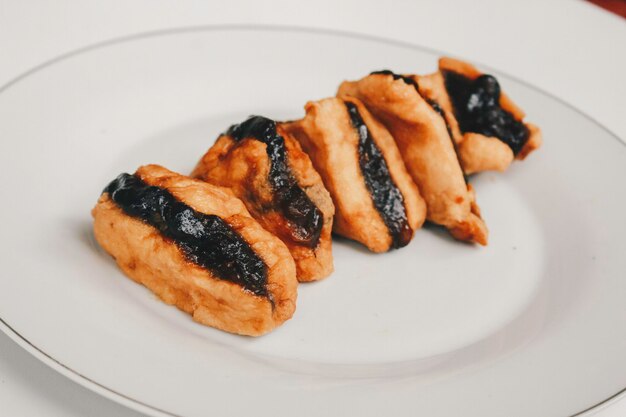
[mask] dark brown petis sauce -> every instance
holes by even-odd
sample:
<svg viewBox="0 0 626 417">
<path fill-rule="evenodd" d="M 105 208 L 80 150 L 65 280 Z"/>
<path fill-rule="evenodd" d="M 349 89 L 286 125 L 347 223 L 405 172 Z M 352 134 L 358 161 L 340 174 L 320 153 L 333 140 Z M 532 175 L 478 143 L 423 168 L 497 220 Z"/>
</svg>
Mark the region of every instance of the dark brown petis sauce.
<svg viewBox="0 0 626 417">
<path fill-rule="evenodd" d="M 446 88 L 451 99 L 460 128 L 464 132 L 473 132 L 492 137 L 496 137 L 509 146 L 515 155 L 519 153 L 529 138 L 529 131 L 523 122 L 516 120 L 511 113 L 503 109 L 499 103 L 501 92 L 499 84 L 496 78 L 485 73 L 473 80 L 453 71 L 443 71 Z"/>
<path fill-rule="evenodd" d="M 122 173 L 102 191 L 109 194 L 111 200 L 129 216 L 137 218 L 158 230 L 163 237 L 174 242 L 189 261 L 209 270 L 219 278 L 235 283 L 256 295 L 271 298 L 267 290 L 267 266 L 244 239 L 219 217 L 198 212 L 177 199 L 166 189 L 146 184 L 138 176 Z"/>
<path fill-rule="evenodd" d="M 231 126 L 226 133 L 235 141 L 240 141 L 244 139 L 254 139 L 266 144 L 266 151 L 270 161 L 269 181 L 273 190 L 273 206 L 287 221 L 291 237 L 294 243 L 313 248 L 318 245 L 323 224 L 323 214 L 309 198 L 305 192 L 300 188 L 288 164 L 287 157 L 287 152 L 284 139 L 277 131 L 276 123 L 272 120 L 261 116 L 252 116 L 240 124 Z"/>
<path fill-rule="evenodd" d="M 345 102 L 351 122 L 359 137 L 358 147 L 359 163 L 366 185 L 376 209 L 380 214 L 389 231 L 392 241 L 392 248 L 398 248 L 406 246 L 411 240 L 413 232 L 408 223 L 405 205 L 403 196 L 391 177 L 387 164 L 381 151 L 374 141 L 368 128 L 361 116 L 355 104 Z"/>
</svg>

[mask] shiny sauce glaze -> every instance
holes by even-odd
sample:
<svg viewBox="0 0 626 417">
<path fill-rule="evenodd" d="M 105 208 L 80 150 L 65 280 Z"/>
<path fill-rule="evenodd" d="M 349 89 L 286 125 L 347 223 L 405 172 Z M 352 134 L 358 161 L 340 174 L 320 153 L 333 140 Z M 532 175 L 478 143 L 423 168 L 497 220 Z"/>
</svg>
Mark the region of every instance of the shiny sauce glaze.
<svg viewBox="0 0 626 417">
<path fill-rule="evenodd" d="M 403 196 L 393 181 L 386 162 L 382 153 L 374 141 L 368 128 L 361 116 L 355 104 L 345 102 L 351 122 L 359 137 L 358 147 L 359 163 L 364 180 L 375 207 L 381 216 L 390 233 L 393 248 L 399 248 L 407 245 L 411 240 L 413 232 L 408 223 Z"/>
<path fill-rule="evenodd" d="M 123 173 L 110 183 L 103 191 L 109 194 L 112 201 L 129 216 L 136 218 L 157 229 L 163 237 L 174 242 L 188 260 L 210 271 L 217 277 L 237 284 L 256 295 L 271 298 L 267 290 L 267 266 L 246 241 L 218 216 L 200 213 L 175 198 L 170 192 L 165 189 L 149 185 L 136 176 Z"/>
<path fill-rule="evenodd" d="M 273 208 L 277 211 L 286 219 L 290 237 L 294 243 L 313 248 L 318 245 L 323 224 L 323 215 L 320 211 L 299 186 L 287 162 L 287 152 L 284 139 L 277 131 L 276 123 L 272 120 L 261 116 L 252 116 L 241 124 L 230 126 L 226 134 L 236 141 L 247 139 L 254 139 L 266 144 L 266 150 L 270 163 L 269 181 L 273 191 Z"/>
<path fill-rule="evenodd" d="M 516 120 L 511 113 L 501 108 L 499 101 L 501 93 L 500 87 L 496 78 L 487 74 L 482 75 L 473 80 L 453 71 L 443 71 L 445 85 L 452 102 L 461 131 L 478 133 L 491 137 L 496 137 L 509 146 L 515 155 L 519 153 L 529 138 L 529 131 L 523 122 Z"/>
</svg>

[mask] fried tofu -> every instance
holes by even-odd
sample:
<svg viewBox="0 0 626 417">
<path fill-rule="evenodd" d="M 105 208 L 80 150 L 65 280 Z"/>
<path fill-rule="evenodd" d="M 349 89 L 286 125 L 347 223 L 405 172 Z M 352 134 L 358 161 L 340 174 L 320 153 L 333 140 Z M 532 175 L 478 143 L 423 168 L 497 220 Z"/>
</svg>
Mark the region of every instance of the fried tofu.
<svg viewBox="0 0 626 417">
<path fill-rule="evenodd" d="M 190 314 L 196 322 L 233 333 L 252 336 L 262 335 L 277 327 L 292 316 L 295 310 L 297 294 L 296 272 L 294 262 L 286 246 L 251 217 L 244 204 L 227 189 L 177 174 L 157 165 L 139 167 L 134 175 L 122 174 L 105 189 L 92 212 L 94 219 L 94 233 L 98 242 L 116 261 L 118 265 L 128 277 L 150 289 L 162 300 Z"/>
<path fill-rule="evenodd" d="M 334 205 L 319 175 L 313 167 L 309 158 L 302 150 L 298 142 L 281 127 L 271 120 L 260 116 L 253 116 L 239 125 L 235 125 L 222 135 L 200 160 L 193 172 L 192 176 L 220 186 L 229 187 L 244 203 L 254 218 L 267 230 L 279 237 L 288 248 L 295 261 L 298 281 L 314 281 L 328 276 L 333 270 L 331 233 L 334 211 Z"/>
<path fill-rule="evenodd" d="M 524 121 L 525 114 L 501 89 L 495 77 L 481 72 L 469 63 L 450 58 L 440 58 L 439 63 L 439 72 L 425 76 L 413 76 L 423 96 L 437 100 L 446 114 L 453 132 L 453 136 L 457 144 L 460 159 L 464 169 L 467 174 L 489 170 L 505 171 L 514 159 L 522 160 L 529 154 L 541 146 L 542 138 L 540 129 L 535 125 Z"/>
<path fill-rule="evenodd" d="M 428 220 L 446 227 L 455 238 L 486 245 L 488 237 L 487 227 L 481 218 L 473 189 L 466 182 L 455 148 L 455 144 L 448 131 L 445 119 L 433 103 L 430 103 L 420 95 L 416 83 L 410 78 L 384 71 L 369 75 L 357 81 L 342 83 L 338 91 L 338 97 L 354 97 L 362 101 L 370 112 L 385 125 L 397 143 L 408 171 L 417 185 L 426 203 Z"/>
<path fill-rule="evenodd" d="M 336 210 L 333 228 L 336 233 L 362 243 L 375 253 L 405 246 L 412 238 L 414 230 L 422 226 L 426 213 L 426 207 L 417 187 L 406 170 L 395 142 L 385 127 L 373 117 L 361 102 L 354 98 L 348 97 L 344 99 L 330 98 L 305 104 L 306 116 L 301 120 L 284 124 L 284 128 L 297 139 L 311 159 L 315 168 L 319 173 L 334 202 Z"/>
</svg>

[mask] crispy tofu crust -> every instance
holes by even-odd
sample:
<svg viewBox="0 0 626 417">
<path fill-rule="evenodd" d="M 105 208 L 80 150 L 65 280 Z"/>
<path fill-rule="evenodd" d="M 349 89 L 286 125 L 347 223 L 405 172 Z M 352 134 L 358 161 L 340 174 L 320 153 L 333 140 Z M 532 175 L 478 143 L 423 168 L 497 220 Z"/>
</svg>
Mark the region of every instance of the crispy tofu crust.
<svg viewBox="0 0 626 417">
<path fill-rule="evenodd" d="M 525 114 L 521 108 L 515 104 L 505 92 L 501 92 L 499 102 L 501 108 L 512 114 L 515 119 L 524 123 L 529 130 L 529 138 L 515 157 L 512 150 L 504 143 L 495 138 L 488 137 L 478 133 L 469 133 L 462 134 L 458 129 L 458 123 L 456 129 L 455 139 L 458 145 L 460 158 L 467 174 L 488 170 L 503 171 L 509 166 L 513 159 L 522 160 L 532 152 L 540 147 L 542 143 L 542 137 L 540 129 L 531 123 L 523 122 Z M 453 117 L 453 109 L 445 88 L 442 72 L 447 71 L 455 72 L 473 80 L 484 74 L 468 62 L 442 56 L 439 60 L 439 72 L 426 76 L 414 76 L 419 83 L 431 84 L 430 90 L 440 97 L 445 97 L 441 102 L 442 108 Z"/>
<path fill-rule="evenodd" d="M 409 227 L 414 231 L 424 223 L 426 207 L 417 187 L 406 170 L 399 151 L 387 129 L 372 116 L 361 102 L 354 98 L 329 98 L 315 102 L 308 102 L 305 107 L 306 116 L 301 120 L 284 124 L 284 128 L 297 139 L 311 159 L 315 168 L 322 178 L 332 198 L 336 208 L 333 230 L 338 234 L 360 242 L 376 253 L 387 251 L 392 247 L 392 237 L 381 215 L 376 209 L 360 168 L 359 162 L 358 145 L 359 137 L 351 123 L 346 107 L 345 100 L 357 106 L 359 113 L 371 133 L 372 138 L 383 155 L 393 182 L 402 195 Z"/>
<path fill-rule="evenodd" d="M 420 95 L 413 86 L 400 79 L 384 74 L 372 74 L 358 81 L 342 83 L 338 91 L 338 96 L 355 97 L 363 102 L 371 113 L 381 121 L 393 136 L 400 150 L 408 171 L 417 185 L 427 205 L 427 219 L 447 227 L 452 235 L 459 239 L 483 244 L 487 243 L 488 231 L 479 213 L 474 194 L 465 182 L 462 170 L 444 120 Z"/>
<path fill-rule="evenodd" d="M 323 214 L 323 224 L 318 245 L 313 248 L 299 244 L 290 239 L 286 227 L 286 221 L 279 212 L 273 209 L 273 191 L 268 179 L 270 171 L 270 161 L 267 155 L 265 144 L 257 140 L 247 139 L 237 142 L 227 135 L 221 135 L 216 142 L 200 160 L 191 175 L 196 178 L 221 186 L 230 188 L 237 197 L 241 198 L 253 217 L 267 230 L 280 238 L 286 245 L 295 261 L 298 280 L 302 282 L 320 280 L 331 274 L 334 269 L 332 255 L 332 243 L 331 236 L 334 212 L 334 207 L 331 198 L 320 177 L 313 167 L 309 158 L 302 150 L 298 142 L 287 133 L 281 126 L 277 124 L 277 131 L 284 138 L 289 167 L 299 186 Z"/>
<path fill-rule="evenodd" d="M 94 233 L 98 242 L 116 261 L 118 265 L 128 277 L 150 289 L 164 302 L 175 306 L 188 313 L 199 323 L 241 335 L 258 336 L 269 332 L 291 317 L 295 310 L 297 294 L 297 281 L 295 275 L 295 266 L 288 250 L 282 242 L 264 229 L 252 218 L 241 201 L 228 190 L 177 174 L 157 165 L 148 165 L 139 168 L 136 173 L 145 183 L 166 189 L 178 200 L 186 204 L 198 212 L 218 216 L 234 229 L 251 247 L 267 266 L 267 288 L 273 303 L 266 297 L 258 296 L 232 282 L 221 279 L 210 271 L 188 260 L 174 242 L 163 237 L 157 229 L 142 221 L 126 214 L 112 201 L 107 193 L 102 194 L 92 212 L 94 219 Z"/>
</svg>

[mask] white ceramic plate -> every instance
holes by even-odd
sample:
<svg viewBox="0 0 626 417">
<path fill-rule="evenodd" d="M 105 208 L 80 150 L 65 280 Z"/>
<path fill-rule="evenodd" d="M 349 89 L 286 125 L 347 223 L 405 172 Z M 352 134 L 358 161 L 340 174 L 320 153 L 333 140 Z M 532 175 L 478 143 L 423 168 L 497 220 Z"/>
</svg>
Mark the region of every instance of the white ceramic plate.
<svg viewBox="0 0 626 417">
<path fill-rule="evenodd" d="M 456 242 L 435 228 L 425 227 L 407 248 L 376 256 L 347 241 L 334 242 L 336 272 L 324 282 L 300 286 L 296 316 L 275 332 L 257 339 L 234 336 L 193 323 L 188 316 L 156 300 L 149 291 L 125 278 L 92 238 L 90 210 L 103 187 L 122 170 L 131 172 L 142 163 L 157 163 L 187 173 L 222 130 L 253 112 L 280 119 L 301 117 L 305 101 L 333 95 L 340 80 L 358 78 L 372 70 L 390 68 L 399 72 L 427 73 L 435 69 L 438 53 L 414 46 L 355 36 L 296 29 L 226 27 L 191 29 L 144 35 L 91 47 L 40 66 L 0 90 L 0 170 L 3 180 L 1 252 L 4 272 L 0 280 L 0 328 L 37 357 L 74 380 L 110 398 L 152 415 L 296 415 L 561 416 L 577 414 L 626 388 L 626 259 L 625 255 L 626 147 L 615 137 L 582 114 L 538 90 L 497 72 L 505 89 L 544 131 L 545 147 L 503 174 L 483 173 L 472 179 L 490 232 L 490 245 L 484 249 Z"/>
</svg>

